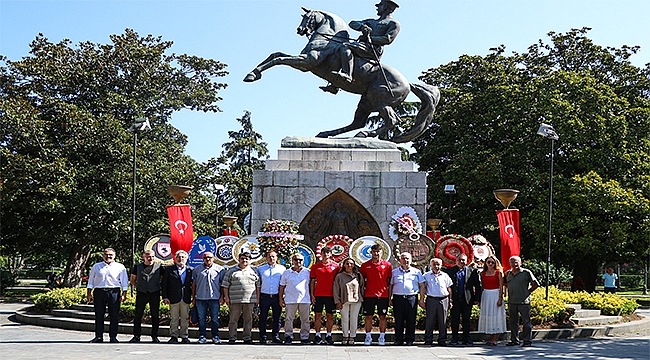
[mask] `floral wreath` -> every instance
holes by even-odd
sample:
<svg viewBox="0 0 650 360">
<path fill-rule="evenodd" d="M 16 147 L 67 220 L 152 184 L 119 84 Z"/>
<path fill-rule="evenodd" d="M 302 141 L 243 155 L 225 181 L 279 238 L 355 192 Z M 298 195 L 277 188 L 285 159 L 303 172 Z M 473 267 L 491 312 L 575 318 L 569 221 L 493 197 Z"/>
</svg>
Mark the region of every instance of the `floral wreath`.
<svg viewBox="0 0 650 360">
<path fill-rule="evenodd" d="M 393 216 L 393 217 L 390 223 L 399 238 L 400 237 L 405 236 L 414 241 L 417 240 L 422 229 L 417 222 L 410 214 L 406 213 L 400 216 Z"/>
<path fill-rule="evenodd" d="M 332 259 L 338 263 L 347 257 L 349 257 L 349 251 L 350 245 L 353 240 L 347 236 L 339 234 L 330 235 L 322 239 L 318 243 L 316 249 L 316 256 L 320 259 L 321 255 L 321 251 L 323 247 L 327 246 L 332 248 Z"/>
<path fill-rule="evenodd" d="M 436 243 L 435 256 L 443 260 L 443 265 L 449 267 L 455 265 L 456 258 L 458 254 L 462 253 L 467 256 L 467 264 L 472 264 L 474 257 L 472 245 L 469 240 L 461 235 L 455 234 L 449 234 L 438 239 Z"/>
<path fill-rule="evenodd" d="M 273 250 L 277 252 L 279 258 L 289 262 L 292 256 L 298 252 L 298 248 L 305 236 L 299 234 L 299 227 L 296 222 L 289 220 L 281 220 L 271 219 L 265 221 L 258 233 L 258 242 L 262 253 L 265 254 Z"/>
</svg>

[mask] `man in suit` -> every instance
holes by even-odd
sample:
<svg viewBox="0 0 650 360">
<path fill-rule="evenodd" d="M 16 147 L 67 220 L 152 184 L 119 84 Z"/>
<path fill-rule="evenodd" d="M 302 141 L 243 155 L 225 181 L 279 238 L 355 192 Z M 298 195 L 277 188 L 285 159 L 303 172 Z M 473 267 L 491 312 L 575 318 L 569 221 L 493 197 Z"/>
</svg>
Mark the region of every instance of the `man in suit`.
<svg viewBox="0 0 650 360">
<path fill-rule="evenodd" d="M 477 269 L 467 267 L 467 255 L 461 254 L 456 257 L 456 265 L 448 270 L 448 274 L 452 280 L 452 292 L 450 304 L 451 308 L 451 318 L 452 340 L 449 345 L 459 345 L 459 327 L 462 318 L 462 327 L 463 329 L 462 342 L 465 346 L 474 344 L 470 338 L 470 319 L 472 306 L 479 303 L 481 292 L 481 287 Z"/>
<path fill-rule="evenodd" d="M 191 303 L 192 289 L 192 269 L 186 265 L 188 254 L 185 250 L 178 250 L 175 254 L 175 264 L 169 267 L 164 271 L 161 285 L 163 302 L 170 305 L 170 333 L 171 337 L 168 343 L 177 343 L 180 335 L 182 343 L 190 343 L 189 338 L 189 324 L 188 320 L 189 314 L 189 304 Z"/>
</svg>

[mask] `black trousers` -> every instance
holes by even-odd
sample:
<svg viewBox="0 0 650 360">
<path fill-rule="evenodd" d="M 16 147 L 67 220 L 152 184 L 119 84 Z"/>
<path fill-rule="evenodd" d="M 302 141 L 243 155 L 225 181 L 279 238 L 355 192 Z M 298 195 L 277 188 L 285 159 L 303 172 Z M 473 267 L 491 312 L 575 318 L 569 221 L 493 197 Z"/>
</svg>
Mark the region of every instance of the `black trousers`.
<svg viewBox="0 0 650 360">
<path fill-rule="evenodd" d="M 418 301 L 418 295 L 393 295 L 392 301 L 393 305 L 393 312 L 395 323 L 394 327 L 395 331 L 395 343 L 403 343 L 401 342 L 411 343 L 415 341 L 415 336 L 416 320 Z"/>
<path fill-rule="evenodd" d="M 459 341 L 459 326 L 461 323 L 461 316 L 462 318 L 462 341 L 466 341 L 470 340 L 470 320 L 471 312 L 473 304 L 468 304 L 464 298 L 458 298 L 453 300 L 453 305 L 451 309 L 451 321 L 452 337 L 452 341 Z"/>
<path fill-rule="evenodd" d="M 146 305 L 149 304 L 151 316 L 151 321 L 152 325 L 151 332 L 151 337 L 157 337 L 159 328 L 159 319 L 160 297 L 160 292 L 147 293 L 138 291 L 136 295 L 133 336 L 141 337 L 142 329 L 142 320 Z"/>
<path fill-rule="evenodd" d="M 279 299 L 278 294 L 270 294 L 260 293 L 260 304 L 259 306 L 260 310 L 258 327 L 260 340 L 267 339 L 267 321 L 269 310 L 273 311 L 272 312 L 271 334 L 273 338 L 279 336 L 279 332 L 281 325 L 280 317 L 282 309 L 279 303 Z"/>
<path fill-rule="evenodd" d="M 95 338 L 103 338 L 104 326 L 104 319 L 107 307 L 110 320 L 109 333 L 110 339 L 116 339 L 118 334 L 119 316 L 121 289 L 119 288 L 95 288 L 93 292 L 93 300 L 95 316 Z"/>
</svg>

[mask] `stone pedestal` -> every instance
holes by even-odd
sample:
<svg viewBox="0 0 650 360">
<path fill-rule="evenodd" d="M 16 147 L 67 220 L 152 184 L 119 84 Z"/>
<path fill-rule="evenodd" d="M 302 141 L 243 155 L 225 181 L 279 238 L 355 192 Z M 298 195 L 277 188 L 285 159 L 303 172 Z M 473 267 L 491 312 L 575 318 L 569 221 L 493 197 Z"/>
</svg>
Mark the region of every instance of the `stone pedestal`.
<svg viewBox="0 0 650 360">
<path fill-rule="evenodd" d="M 267 160 L 265 170 L 256 170 L 253 175 L 252 218 L 252 229 L 255 234 L 266 219 L 286 219 L 296 221 L 299 225 L 313 207 L 338 189 L 343 190 L 367 209 L 379 226 L 384 239 L 389 241 L 388 230 L 391 217 L 401 206 L 411 206 L 421 220 L 425 219 L 426 187 L 426 173 L 416 171 L 414 162 L 401 161 L 401 152 L 397 149 L 304 148 L 281 148 L 278 152 L 278 160 Z"/>
</svg>

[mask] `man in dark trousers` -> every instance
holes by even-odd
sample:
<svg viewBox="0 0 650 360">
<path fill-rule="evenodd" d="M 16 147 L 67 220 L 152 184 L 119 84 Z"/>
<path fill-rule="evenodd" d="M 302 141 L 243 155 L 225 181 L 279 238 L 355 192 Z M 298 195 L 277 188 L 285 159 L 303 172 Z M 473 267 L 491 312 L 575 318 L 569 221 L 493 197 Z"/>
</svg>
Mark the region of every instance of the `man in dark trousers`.
<svg viewBox="0 0 650 360">
<path fill-rule="evenodd" d="M 99 343 L 103 342 L 104 318 L 107 306 L 110 320 L 109 334 L 111 343 L 115 343 L 119 342 L 117 338 L 119 321 L 119 314 L 120 302 L 125 300 L 126 294 L 128 287 L 128 275 L 126 269 L 122 264 L 115 261 L 116 253 L 114 249 L 110 248 L 106 248 L 103 252 L 104 261 L 94 264 L 90 272 L 87 284 L 87 301 L 94 303 L 95 319 L 95 337 L 90 341 L 94 343 Z"/>
<path fill-rule="evenodd" d="M 192 268 L 186 265 L 188 254 L 185 250 L 178 250 L 175 254 L 175 264 L 165 269 L 161 285 L 163 302 L 170 305 L 170 337 L 169 343 L 178 343 L 178 338 L 180 335 L 182 343 L 190 343 L 189 338 L 189 304 L 191 303 L 192 291 Z"/>
<path fill-rule="evenodd" d="M 154 261 L 154 250 L 146 250 L 142 255 L 143 262 L 135 265 L 131 271 L 130 278 L 130 282 L 136 289 L 135 316 L 134 318 L 133 337 L 129 342 L 140 342 L 142 330 L 142 320 L 146 304 L 149 304 L 152 325 L 151 332 L 151 338 L 153 343 L 159 343 L 158 334 L 159 324 L 160 292 L 161 274 L 162 268 L 160 264 Z"/>
<path fill-rule="evenodd" d="M 473 268 L 467 267 L 467 255 L 461 254 L 456 257 L 456 265 L 447 271 L 452 280 L 451 313 L 451 318 L 452 340 L 449 345 L 459 345 L 459 327 L 462 318 L 462 326 L 463 330 L 462 341 L 463 345 L 472 345 L 473 343 L 470 337 L 470 319 L 472 306 L 479 303 L 481 292 L 481 287 L 477 269 Z"/>
</svg>

